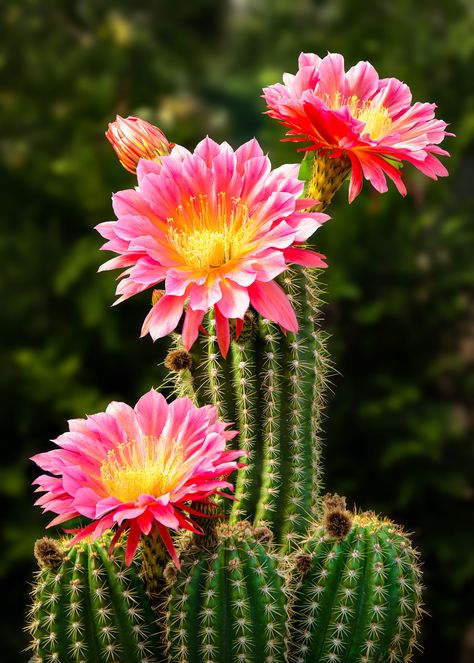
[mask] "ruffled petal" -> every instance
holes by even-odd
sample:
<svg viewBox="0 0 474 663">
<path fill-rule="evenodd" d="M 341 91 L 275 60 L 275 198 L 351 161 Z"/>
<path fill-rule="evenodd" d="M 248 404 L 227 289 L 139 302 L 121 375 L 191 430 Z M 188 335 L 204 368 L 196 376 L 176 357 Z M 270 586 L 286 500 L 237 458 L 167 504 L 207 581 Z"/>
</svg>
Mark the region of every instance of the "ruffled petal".
<svg viewBox="0 0 474 663">
<path fill-rule="evenodd" d="M 153 340 L 166 336 L 175 329 L 183 313 L 185 296 L 180 297 L 169 295 L 164 295 L 153 307 L 143 323 L 141 334 L 142 337 L 148 333 L 150 334 Z"/>
</svg>

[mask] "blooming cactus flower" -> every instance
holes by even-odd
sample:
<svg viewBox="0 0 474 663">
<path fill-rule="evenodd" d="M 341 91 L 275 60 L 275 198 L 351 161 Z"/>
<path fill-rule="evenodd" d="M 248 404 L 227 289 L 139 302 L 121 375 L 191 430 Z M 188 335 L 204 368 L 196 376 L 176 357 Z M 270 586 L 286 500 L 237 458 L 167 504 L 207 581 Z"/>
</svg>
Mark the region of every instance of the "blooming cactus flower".
<svg viewBox="0 0 474 663">
<path fill-rule="evenodd" d="M 170 153 L 171 146 L 166 137 L 157 127 L 139 118 L 132 116 L 126 118 L 116 115 L 116 121 L 108 124 L 108 129 L 105 135 L 114 149 L 122 165 L 131 172 L 135 174 L 139 159 L 143 158 L 152 160 Z"/>
<path fill-rule="evenodd" d="M 343 55 L 330 53 L 322 59 L 315 54 L 301 53 L 299 60 L 299 69 L 296 75 L 284 74 L 284 84 L 276 84 L 263 89 L 269 116 L 277 119 L 288 128 L 287 141 L 310 142 L 309 150 L 320 150 L 331 157 L 349 158 L 352 169 L 349 194 L 350 203 L 360 193 L 363 177 L 370 181 L 378 192 L 387 191 L 386 174 L 393 181 L 401 194 L 405 196 L 406 192 L 399 170 L 393 165 L 406 161 L 411 163 L 423 173 L 434 179 L 448 174 L 446 169 L 434 155 L 450 155 L 437 145 L 447 136 L 446 123 L 434 117 L 435 104 L 413 102 L 409 86 L 394 78 L 380 79 L 375 69 L 370 63 L 361 61 L 345 72 Z"/>
<path fill-rule="evenodd" d="M 129 564 L 137 548 L 141 534 L 159 533 L 176 565 L 178 561 L 169 530 L 182 528 L 197 531 L 187 513 L 194 511 L 186 503 L 190 501 L 209 502 L 210 496 L 233 486 L 225 480 L 231 472 L 243 465 L 236 460 L 245 453 L 239 450 L 226 450 L 226 443 L 238 433 L 227 429 L 228 424 L 218 420 L 216 408 L 209 406 L 198 408 L 187 398 L 180 398 L 168 405 L 162 394 L 152 389 L 133 408 L 122 402 L 112 402 L 103 413 L 69 421 L 69 431 L 59 436 L 55 441 L 58 448 L 34 456 L 32 460 L 48 474 L 41 475 L 34 482 L 38 487 L 36 491 L 45 493 L 36 502 L 44 511 L 59 514 L 48 525 L 53 526 L 78 516 L 84 516 L 94 521 L 77 532 L 74 542 L 89 536 L 96 538 L 117 524 L 118 528 L 114 541 L 125 529 L 129 530 L 125 561 Z"/>
<path fill-rule="evenodd" d="M 315 201 L 299 199 L 305 184 L 298 179 L 299 165 L 285 165 L 274 170 L 255 139 L 234 151 L 227 143 L 218 144 L 206 137 L 192 153 L 176 145 L 170 155 L 162 157 L 159 163 L 141 159 L 137 169 L 138 187 L 115 194 L 113 204 L 118 220 L 100 224 L 96 229 L 108 240 L 101 248 L 121 254 L 102 265 L 101 270 L 127 267 L 117 288 L 120 301 L 164 281 L 164 288 L 144 322 L 141 335 L 149 333 L 154 340 L 167 335 L 176 327 L 184 311 L 185 315 L 182 334 L 185 347 L 189 349 L 194 342 L 205 313 L 214 308 L 218 342 L 222 353 L 226 355 L 230 342 L 229 319 L 237 319 L 236 334 L 240 333 L 245 313 L 251 304 L 261 314 L 287 330 L 297 332 L 296 316 L 285 293 L 274 279 L 288 268 L 288 263 L 321 267 L 326 265 L 321 254 L 299 247 L 329 216 L 303 211 Z"/>
</svg>

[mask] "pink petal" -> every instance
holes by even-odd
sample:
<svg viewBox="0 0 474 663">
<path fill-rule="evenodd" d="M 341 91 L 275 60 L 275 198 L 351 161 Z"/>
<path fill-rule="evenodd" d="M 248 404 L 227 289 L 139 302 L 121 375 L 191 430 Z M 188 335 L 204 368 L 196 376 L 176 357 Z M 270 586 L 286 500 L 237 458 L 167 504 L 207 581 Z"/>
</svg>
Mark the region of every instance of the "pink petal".
<svg viewBox="0 0 474 663">
<path fill-rule="evenodd" d="M 116 522 L 120 525 L 126 520 L 133 521 L 143 514 L 147 507 L 137 507 L 123 508 L 123 507 L 117 510 L 116 510 L 113 516 L 114 522 Z"/>
<path fill-rule="evenodd" d="M 130 528 L 127 541 L 126 552 L 126 559 L 125 557 L 126 566 L 130 566 L 139 544 L 141 533 L 140 526 L 132 521 L 130 525 Z"/>
<path fill-rule="evenodd" d="M 354 95 L 360 100 L 364 100 L 374 95 L 378 88 L 379 78 L 376 69 L 368 62 L 362 61 L 349 69 L 346 75 L 346 81 L 344 95 L 349 98 Z"/>
<path fill-rule="evenodd" d="M 250 302 L 259 313 L 269 320 L 276 322 L 286 329 L 295 333 L 297 332 L 298 326 L 295 313 L 283 289 L 274 280 L 267 283 L 256 282 L 249 287 Z"/>
<path fill-rule="evenodd" d="M 312 250 L 297 248 L 289 248 L 284 251 L 285 258 L 288 262 L 300 265 L 312 267 L 327 267 L 327 263 L 324 260 L 325 256 Z"/>
<path fill-rule="evenodd" d="M 256 276 L 256 280 L 264 282 L 270 281 L 274 279 L 288 267 L 285 262 L 284 253 L 287 249 L 283 251 L 267 251 L 258 256 L 252 263 L 252 268 L 254 269 Z M 228 316 L 231 317 L 243 317 L 241 316 Z"/>
<path fill-rule="evenodd" d="M 133 409 L 126 403 L 116 401 L 112 401 L 106 408 L 106 413 L 112 416 L 116 422 L 123 435 L 124 434 L 127 439 L 137 439 L 140 433 L 135 413 Z"/>
<path fill-rule="evenodd" d="M 97 502 L 96 507 L 94 518 L 100 518 L 107 513 L 115 509 L 122 504 L 117 498 L 111 496 Z"/>
<path fill-rule="evenodd" d="M 201 310 L 193 311 L 189 305 L 185 315 L 182 333 L 183 345 L 188 351 L 192 346 L 197 338 L 199 332 L 199 328 L 206 312 Z"/>
<path fill-rule="evenodd" d="M 172 539 L 167 529 L 160 524 L 161 523 L 156 523 L 157 528 L 162 539 L 170 555 L 178 570 L 180 570 L 180 564 L 174 544 Z"/>
<path fill-rule="evenodd" d="M 215 314 L 216 330 L 216 334 L 218 343 L 222 356 L 225 358 L 227 355 L 230 344 L 230 335 L 229 322 L 227 318 L 223 315 L 217 305 L 214 310 Z"/>
<path fill-rule="evenodd" d="M 212 165 L 213 159 L 219 155 L 220 151 L 220 147 L 218 143 L 206 136 L 196 147 L 194 153 L 200 156 L 205 162 L 208 166 Z"/>
<path fill-rule="evenodd" d="M 340 93 L 344 86 L 344 79 L 345 75 L 344 68 L 344 59 L 342 55 L 329 53 L 325 58 L 323 58 L 319 66 L 319 82 L 317 88 L 319 94 L 323 95 L 327 94 L 332 101 L 335 98 L 338 92 Z"/>
<path fill-rule="evenodd" d="M 247 289 L 232 282 L 227 280 L 222 280 L 220 285 L 221 287 L 222 296 L 217 305 L 220 312 L 227 318 L 243 318 L 250 304 L 249 297 Z"/>
<path fill-rule="evenodd" d="M 174 508 L 170 503 L 166 506 L 156 503 L 149 507 L 150 510 L 154 517 L 156 521 L 160 522 L 164 527 L 175 529 L 179 529 L 179 523 L 176 517 Z"/>
<path fill-rule="evenodd" d="M 76 491 L 74 497 L 73 505 L 80 514 L 90 518 L 97 518 L 96 509 L 96 504 L 100 501 L 100 497 L 89 487 L 83 487 Z"/>
<path fill-rule="evenodd" d="M 136 171 L 137 178 L 139 185 L 142 179 L 151 173 L 159 174 L 161 170 L 161 162 L 148 159 L 142 158 L 139 159 Z"/>
<path fill-rule="evenodd" d="M 193 269 L 175 269 L 168 269 L 166 275 L 165 289 L 167 294 L 178 296 L 184 295 L 190 283 L 195 283 L 198 285 L 202 285 L 205 283 L 207 275 L 205 273 L 201 274 Z"/>
<path fill-rule="evenodd" d="M 135 411 L 138 424 L 143 435 L 159 438 L 161 434 L 168 415 L 168 405 L 163 395 L 158 392 L 154 389 L 151 389 L 139 399 L 134 409 Z"/>
<path fill-rule="evenodd" d="M 121 255 L 111 259 L 99 266 L 98 272 L 101 272 L 121 268 L 128 267 L 135 264 L 136 260 L 137 259 L 132 256 L 125 254 L 126 255 Z"/>
<path fill-rule="evenodd" d="M 299 67 L 310 66 L 317 68 L 319 68 L 321 61 L 322 61 L 320 57 L 312 53 L 307 53 L 301 52 L 299 56 L 298 61 Z"/>
<path fill-rule="evenodd" d="M 220 284 L 220 276 L 210 272 L 205 283 L 201 285 L 194 284 L 190 287 L 189 294 L 189 302 L 192 309 L 208 311 L 210 309 L 221 299 L 222 295 Z"/>
<path fill-rule="evenodd" d="M 351 153 L 350 156 L 352 168 L 349 189 L 349 203 L 352 203 L 354 199 L 358 196 L 362 188 L 363 179 L 362 174 L 362 170 L 359 159 L 356 154 Z"/>
<path fill-rule="evenodd" d="M 175 329 L 182 315 L 184 306 L 185 296 L 180 297 L 169 295 L 164 295 L 153 307 L 147 316 L 143 324 L 141 334 L 142 337 L 148 333 L 150 334 L 153 340 L 166 336 Z"/>
<path fill-rule="evenodd" d="M 391 118 L 396 118 L 402 111 L 410 106 L 412 101 L 412 97 L 410 89 L 407 85 L 394 78 L 380 79 L 380 87 L 378 92 L 373 99 L 375 103 L 382 105 L 387 109 Z"/>
<path fill-rule="evenodd" d="M 244 320 L 242 319 L 237 318 L 235 322 L 235 336 L 237 341 L 239 338 L 243 329 L 244 324 Z"/>
<path fill-rule="evenodd" d="M 153 516 L 148 509 L 144 513 L 137 518 L 137 523 L 139 526 L 141 531 L 145 536 L 149 535 L 152 529 L 154 521 Z"/>
</svg>

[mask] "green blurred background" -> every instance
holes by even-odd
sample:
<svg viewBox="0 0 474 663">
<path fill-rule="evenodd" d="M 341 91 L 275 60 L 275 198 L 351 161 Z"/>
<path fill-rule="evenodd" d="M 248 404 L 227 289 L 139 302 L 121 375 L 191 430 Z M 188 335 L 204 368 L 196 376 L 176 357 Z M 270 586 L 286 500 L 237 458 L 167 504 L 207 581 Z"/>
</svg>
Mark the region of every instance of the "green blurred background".
<svg viewBox="0 0 474 663">
<path fill-rule="evenodd" d="M 334 219 L 318 233 L 317 244 L 328 257 L 325 326 L 332 335 L 331 351 L 336 367 L 326 420 L 326 488 L 346 494 L 350 502 L 391 516 L 412 532 L 425 562 L 427 617 L 422 628 L 424 654 L 416 660 L 468 663 L 474 660 L 473 447 L 474 409 L 474 90 L 474 6 L 471 0 L 412 1 L 208 0 L 146 2 L 119 0 L 3 0 L 1 7 L 0 85 L 1 125 L 0 151 L 2 228 L 0 244 L 2 430 L 0 595 L 7 614 L 0 626 L 2 661 L 25 661 L 22 626 L 32 572 L 32 545 L 48 521 L 33 504 L 34 467 L 27 457 L 50 448 L 49 440 L 65 430 L 66 419 L 101 410 L 112 398 L 134 403 L 142 392 L 161 381 L 164 345 L 137 338 L 149 302 L 147 294 L 112 309 L 115 274 L 95 274 L 105 255 L 98 252 L 101 241 L 92 226 L 111 217 L 110 192 L 133 186 L 133 177 L 119 166 L 103 132 L 116 113 L 140 115 L 161 127 L 172 141 L 191 147 L 206 134 L 236 145 L 256 135 L 276 165 L 298 160 L 293 145 L 280 142 L 282 128 L 263 115 L 262 86 L 279 81 L 283 71 L 294 72 L 299 51 L 344 53 L 348 67 L 360 59 L 371 60 L 382 76 L 395 76 L 410 84 L 415 100 L 438 102 L 438 116 L 448 121 L 458 138 L 446 140 L 450 177 L 435 183 L 406 168 L 409 195 L 404 200 L 392 189 L 381 197 L 368 186 L 349 208 L 346 185 L 330 210 Z"/>
</svg>

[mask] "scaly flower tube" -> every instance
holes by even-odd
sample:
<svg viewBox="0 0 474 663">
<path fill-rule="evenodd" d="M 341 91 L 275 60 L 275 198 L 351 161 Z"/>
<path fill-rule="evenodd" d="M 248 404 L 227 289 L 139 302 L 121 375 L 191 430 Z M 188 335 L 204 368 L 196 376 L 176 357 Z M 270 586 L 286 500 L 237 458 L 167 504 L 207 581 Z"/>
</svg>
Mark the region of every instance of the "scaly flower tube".
<svg viewBox="0 0 474 663">
<path fill-rule="evenodd" d="M 240 333 L 246 311 L 251 305 L 266 318 L 277 323 L 284 329 L 297 332 L 297 323 L 294 311 L 285 293 L 274 279 L 288 268 L 288 263 L 319 267 L 327 266 L 321 254 L 299 247 L 327 219 L 327 215 L 303 211 L 316 201 L 300 198 L 305 184 L 298 179 L 299 165 L 285 165 L 274 170 L 255 139 L 234 151 L 227 143 L 218 144 L 206 137 L 192 153 L 176 145 L 169 156 L 163 156 L 159 163 L 141 159 L 137 169 L 138 187 L 115 194 L 113 204 L 118 220 L 100 224 L 96 229 L 108 240 L 101 248 L 121 254 L 102 265 L 101 270 L 127 267 L 117 288 L 118 302 L 164 281 L 164 289 L 143 323 L 142 335 L 149 333 L 154 340 L 173 332 L 185 311 L 182 334 L 184 346 L 189 349 L 196 339 L 204 314 L 214 308 L 217 338 L 222 354 L 226 356 L 230 342 L 229 319 L 236 319 L 236 335 Z"/>
<path fill-rule="evenodd" d="M 48 525 L 53 526 L 81 515 L 93 521 L 77 532 L 73 543 L 89 536 L 95 539 L 118 524 L 115 542 L 124 530 L 128 530 L 126 561 L 130 564 L 142 534 L 159 535 L 175 563 L 179 564 L 169 530 L 182 528 L 197 531 L 188 514 L 195 512 L 189 505 L 189 501 L 209 503 L 211 496 L 233 487 L 226 479 L 231 472 L 243 466 L 237 459 L 246 453 L 239 450 L 226 450 L 226 443 L 237 435 L 237 431 L 227 430 L 228 424 L 217 419 L 217 410 L 212 406 L 198 408 L 187 398 L 180 398 L 168 405 L 163 396 L 152 388 L 133 408 L 121 402 L 112 402 L 105 412 L 69 421 L 69 430 L 54 441 L 59 448 L 35 455 L 32 460 L 47 473 L 36 478 L 37 492 L 45 493 L 36 502 L 44 511 L 59 514 Z"/>
<path fill-rule="evenodd" d="M 386 175 L 392 180 L 401 194 L 406 195 L 406 189 L 397 166 L 406 160 L 432 179 L 448 175 L 447 171 L 435 155 L 449 155 L 437 145 L 447 136 L 446 123 L 434 117 L 435 104 L 417 102 L 412 105 L 412 96 L 408 86 L 395 78 L 380 79 L 375 69 L 370 63 L 361 61 L 345 72 L 343 55 L 330 53 L 322 59 L 315 54 L 301 53 L 299 60 L 299 69 L 296 75 L 284 74 L 284 84 L 274 84 L 264 89 L 264 95 L 268 108 L 268 114 L 288 128 L 286 140 L 311 143 L 305 150 L 318 150 L 322 156 L 347 162 L 347 170 L 352 169 L 349 193 L 350 203 L 360 193 L 364 176 L 380 193 L 387 190 Z"/>
</svg>

